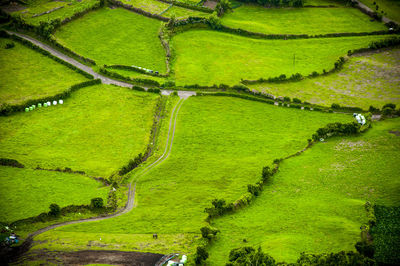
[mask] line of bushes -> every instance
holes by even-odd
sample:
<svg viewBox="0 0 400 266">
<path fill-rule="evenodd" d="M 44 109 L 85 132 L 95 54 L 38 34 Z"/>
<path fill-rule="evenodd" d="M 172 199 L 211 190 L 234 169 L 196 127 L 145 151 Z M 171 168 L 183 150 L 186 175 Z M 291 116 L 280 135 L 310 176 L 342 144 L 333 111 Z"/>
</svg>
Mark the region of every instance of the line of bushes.
<svg viewBox="0 0 400 266">
<path fill-rule="evenodd" d="M 55 100 L 64 99 L 70 97 L 71 93 L 79 89 L 90 86 L 98 84 L 102 84 L 100 79 L 96 79 L 94 80 L 87 81 L 73 85 L 71 87 L 64 91 L 58 94 L 51 96 L 44 97 L 39 99 L 35 99 L 29 100 L 21 104 L 14 105 L 6 104 L 2 104 L 0 107 L 0 116 L 4 116 L 9 115 L 15 112 L 22 111 L 28 106 L 42 102 L 54 101 Z"/>
<path fill-rule="evenodd" d="M 371 115 L 370 113 L 366 115 L 365 116 L 367 122 L 366 124 L 362 126 L 358 123 L 357 122 L 343 123 L 338 122 L 332 123 L 327 124 L 326 126 L 318 129 L 312 136 L 312 140 L 316 141 L 320 139 L 324 139 L 335 136 L 345 136 L 354 135 L 364 131 L 368 129 L 371 125 Z"/>
<path fill-rule="evenodd" d="M 133 78 L 128 77 L 118 74 L 120 73 L 113 72 L 108 70 L 103 67 L 101 67 L 99 71 L 100 71 L 100 73 L 111 78 L 112 78 L 126 82 L 131 83 L 131 82 L 145 85 L 149 86 L 160 87 L 160 83 L 157 81 L 149 79 Z M 137 85 L 136 88 L 138 87 Z"/>
<path fill-rule="evenodd" d="M 0 158 L 0 165 L 5 166 L 9 166 L 19 168 L 24 168 L 24 165 L 17 161 L 18 160 L 5 158 Z"/>
<path fill-rule="evenodd" d="M 20 37 L 14 34 L 10 35 L 5 31 L 4 30 L 0 30 L 0 37 L 6 38 L 10 38 L 21 43 L 22 44 L 52 59 L 55 61 L 64 65 L 78 73 L 90 79 L 93 79 L 94 77 L 88 73 L 65 61 L 53 55 L 49 52 L 36 45 L 31 42 Z"/>
<path fill-rule="evenodd" d="M 48 40 L 52 33 L 59 27 L 71 21 L 80 17 L 93 10 L 95 10 L 104 6 L 104 0 L 100 1 L 87 8 L 77 12 L 73 14 L 73 15 L 62 20 L 58 18 L 50 21 L 40 21 L 38 26 L 27 23 L 22 17 L 18 16 L 11 16 L 11 22 L 14 27 L 30 31 L 32 31 Z"/>
<path fill-rule="evenodd" d="M 207 13 L 213 13 L 214 10 L 206 7 L 195 5 L 190 4 L 188 3 L 172 0 L 158 0 L 158 1 L 170 4 L 174 4 L 173 5 L 182 7 L 188 9 L 199 11 Z"/>
<path fill-rule="evenodd" d="M 108 207 L 104 206 L 103 199 L 101 198 L 92 198 L 90 205 L 81 204 L 83 205 L 69 205 L 61 208 L 56 204 L 52 203 L 49 207 L 50 211 L 48 212 L 44 212 L 36 216 L 18 220 L 11 223 L 9 227 L 18 227 L 22 225 L 30 224 L 40 222 L 45 222 L 54 220 L 61 216 L 64 216 L 70 213 L 74 213 L 78 212 L 83 213 L 88 211 L 98 214 L 96 215 L 102 214 L 106 214 L 115 211 L 112 207 Z"/>
<path fill-rule="evenodd" d="M 157 14 L 153 14 L 149 12 L 143 10 L 139 8 L 137 8 L 127 4 L 125 4 L 117 0 L 107 0 L 114 5 L 125 8 L 126 9 L 134 12 L 145 16 L 151 18 L 157 19 L 162 21 L 164 22 L 168 22 L 169 20 L 170 19 Z"/>
<path fill-rule="evenodd" d="M 157 74 L 153 72 L 153 73 L 148 72 L 145 70 L 144 69 L 133 66 L 119 65 L 104 65 L 104 68 L 117 69 L 121 69 L 126 70 L 133 71 L 144 74 L 151 76 L 160 77 L 166 77 L 169 75 L 163 74 Z"/>
<path fill-rule="evenodd" d="M 354 54 L 366 52 L 380 49 L 385 48 L 392 47 L 400 45 L 400 37 L 394 36 L 393 37 L 378 41 L 374 41 L 369 44 L 367 48 L 363 48 L 351 50 L 348 51 L 348 55 L 354 55 Z"/>
<path fill-rule="evenodd" d="M 159 97 L 155 109 L 153 117 L 153 122 L 152 127 L 150 133 L 149 142 L 144 153 L 139 154 L 133 159 L 129 160 L 128 164 L 122 167 L 121 168 L 118 173 L 121 177 L 126 174 L 133 170 L 149 158 L 152 154 L 154 150 L 156 143 L 156 139 L 159 131 L 159 127 L 161 122 L 161 117 L 164 113 L 166 102 L 166 98 L 162 97 Z"/>
</svg>

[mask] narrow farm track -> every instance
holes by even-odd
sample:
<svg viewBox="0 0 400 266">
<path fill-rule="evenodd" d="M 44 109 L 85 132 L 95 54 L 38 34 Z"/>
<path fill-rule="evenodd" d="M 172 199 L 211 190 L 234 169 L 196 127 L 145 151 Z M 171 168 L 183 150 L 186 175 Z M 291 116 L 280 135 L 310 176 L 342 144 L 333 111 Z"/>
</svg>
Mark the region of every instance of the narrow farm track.
<svg viewBox="0 0 400 266">
<path fill-rule="evenodd" d="M 82 223 L 89 222 L 99 221 L 114 218 L 120 216 L 129 212 L 133 209 L 135 200 L 136 183 L 132 186 L 133 180 L 129 185 L 128 199 L 126 204 L 124 208 L 116 213 L 110 215 L 99 217 L 90 218 L 59 223 L 48 226 L 38 230 L 30 234 L 25 240 L 19 248 L 17 254 L 17 258 L 18 257 L 29 250 L 33 242 L 33 238 L 38 235 L 53 229 L 64 226 L 69 225 Z M 191 95 L 183 94 L 175 105 L 171 113 L 169 124 L 168 134 L 165 148 L 163 153 L 157 160 L 150 164 L 146 166 L 134 176 L 136 181 L 140 177 L 146 174 L 147 172 L 160 164 L 168 158 L 170 154 L 172 149 L 176 126 L 178 114 L 183 102 Z"/>
<path fill-rule="evenodd" d="M 23 34 L 10 31 L 6 32 L 11 35 L 15 35 L 26 40 L 43 49 L 51 53 L 52 55 L 57 57 L 71 64 L 85 72 L 86 72 L 94 76 L 95 79 L 99 79 L 105 84 L 111 84 L 123 87 L 132 87 L 132 84 L 127 83 L 112 79 L 99 74 L 93 71 L 93 69 L 89 67 L 62 53 L 43 43 L 29 36 Z"/>
</svg>

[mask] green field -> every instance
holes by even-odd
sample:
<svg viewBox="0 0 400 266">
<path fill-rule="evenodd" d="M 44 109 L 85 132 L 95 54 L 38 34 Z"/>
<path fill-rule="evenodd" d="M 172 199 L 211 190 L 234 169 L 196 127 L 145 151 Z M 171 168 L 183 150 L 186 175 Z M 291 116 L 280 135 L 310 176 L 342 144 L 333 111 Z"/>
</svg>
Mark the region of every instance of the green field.
<svg viewBox="0 0 400 266">
<path fill-rule="evenodd" d="M 302 100 L 323 105 L 329 106 L 333 103 L 350 106 L 358 106 L 368 110 L 370 105 L 380 108 L 385 104 L 391 102 L 396 104 L 400 104 L 400 64 L 400 49 L 393 49 L 384 51 L 377 53 L 370 53 L 353 56 L 340 72 L 316 78 L 308 78 L 299 82 L 277 83 L 265 83 L 247 86 L 250 88 L 269 93 L 278 96 L 283 96 L 296 97 Z"/>
<path fill-rule="evenodd" d="M 210 85 L 223 83 L 232 85 L 239 83 L 241 79 L 254 79 L 274 77 L 284 74 L 288 76 L 298 72 L 303 75 L 307 75 L 314 71 L 321 73 L 323 69 L 330 70 L 339 57 L 346 55 L 348 50 L 369 46 L 370 41 L 386 38 L 381 36 L 335 38 L 284 40 L 259 40 L 212 31 L 204 30 L 194 30 L 179 34 L 172 39 L 172 44 L 176 57 L 173 63 L 177 85 L 191 84 Z M 295 66 L 293 63 L 295 54 Z"/>
<path fill-rule="evenodd" d="M 19 104 L 31 99 L 36 99 L 56 94 L 65 90 L 74 84 L 89 80 L 82 75 L 77 73 L 65 66 L 60 64 L 53 60 L 15 41 L 8 39 L 0 38 L 0 78 L 2 82 L 0 82 L 0 103 Z M 3 49 L 7 43 L 14 43 L 15 47 L 8 49 Z"/>
<path fill-rule="evenodd" d="M 173 6 L 173 7 L 163 14 L 163 16 L 170 17 L 174 14 L 177 19 L 182 19 L 190 16 L 195 17 L 209 17 L 211 14 L 199 11 L 188 9 L 177 6 Z"/>
<path fill-rule="evenodd" d="M 77 205 L 84 204 L 89 204 L 91 199 L 97 197 L 102 197 L 106 203 L 109 189 L 93 179 L 79 175 L 55 172 L 27 169 L 23 169 L 1 166 L 0 169 L 0 180 L 1 184 L 0 191 L 0 207 L 2 211 L 0 217 L 0 222 L 10 222 L 38 215 L 43 212 L 48 212 L 50 204 L 55 203 L 62 207 L 73 204 Z"/>
<path fill-rule="evenodd" d="M 148 75 L 134 71 L 123 69 L 111 69 L 110 67 L 109 71 L 117 73 L 126 77 L 128 77 L 132 79 L 147 79 L 154 80 L 162 84 L 166 81 L 166 78 L 155 76 Z"/>
<path fill-rule="evenodd" d="M 387 30 L 383 23 L 375 21 L 371 22 L 369 17 L 357 9 L 344 7 L 342 8 L 280 8 L 276 9 L 266 8 L 261 8 L 255 5 L 242 5 L 242 6 L 225 15 L 222 19 L 222 24 L 234 28 L 238 28 L 254 32 L 258 32 L 268 34 L 307 34 L 312 35 L 332 33 L 357 32 L 367 32 L 383 30 Z"/>
<path fill-rule="evenodd" d="M 376 10 L 376 6 L 377 5 L 378 5 L 378 12 L 382 14 L 382 10 L 384 12 L 383 14 L 384 16 L 396 21 L 398 23 L 400 23 L 400 2 L 396 0 L 362 0 L 360 1 L 369 7 L 373 10 Z M 376 5 L 375 5 L 372 3 L 376 2 Z"/>
<path fill-rule="evenodd" d="M 89 13 L 82 17 L 67 24 L 56 31 L 55 36 L 60 43 L 80 54 L 96 61 L 98 65 L 109 64 L 135 65 L 158 71 L 162 73 L 166 71 L 165 60 L 165 53 L 158 36 L 159 29 L 161 25 L 160 21 L 142 16 L 136 13 L 120 8 L 112 9 L 104 8 L 97 11 Z"/>
<path fill-rule="evenodd" d="M 258 180 L 262 167 L 276 159 L 289 155 L 307 146 L 307 140 L 316 129 L 330 122 L 337 121 L 352 121 L 352 116 L 340 114 L 328 114 L 277 107 L 262 103 L 232 98 L 218 97 L 194 97 L 184 102 L 179 115 L 172 152 L 168 159 L 145 176 L 136 181 L 136 194 L 135 201 L 137 206 L 132 212 L 114 219 L 59 228 L 38 238 L 56 238 L 64 239 L 64 231 L 68 239 L 68 245 L 63 241 L 65 248 L 74 248 L 75 244 L 83 246 L 90 235 L 107 233 L 112 240 L 112 235 L 132 235 L 125 243 L 130 246 L 136 235 L 147 234 L 150 240 L 153 233 L 175 235 L 185 234 L 189 238 L 197 235 L 206 215 L 203 211 L 215 197 L 224 198 L 228 201 L 233 201 L 246 191 L 247 184 Z M 158 248 L 144 245 L 140 250 L 156 252 Z M 45 247 L 57 246 L 57 241 L 53 242 Z M 109 249 L 115 244 L 111 243 L 105 243 Z M 159 251 L 165 251 L 165 247 L 160 246 Z M 122 245 L 122 239 L 117 241 Z"/>
<path fill-rule="evenodd" d="M 143 10 L 149 12 L 153 14 L 158 14 L 165 10 L 165 9 L 169 7 L 169 4 L 160 1 L 154 0 L 122 0 L 121 2 Z"/>
<path fill-rule="evenodd" d="M 19 16 L 23 19 L 29 24 L 37 26 L 42 22 L 46 22 L 58 19 L 62 21 L 67 18 L 71 17 L 76 13 L 89 9 L 99 4 L 100 0 L 80 0 L 82 1 L 74 0 L 52 1 L 46 0 L 38 0 L 34 1 L 28 1 L 28 4 L 25 9 L 18 11 L 12 13 L 13 16 Z M 63 8 L 53 11 L 49 13 L 38 16 L 32 17 L 35 15 L 52 10 L 53 8 L 57 8 L 62 6 Z"/>
<path fill-rule="evenodd" d="M 30 167 L 40 166 L 44 168 L 63 168 L 67 167 L 85 172 L 90 175 L 106 177 L 127 163 L 129 159 L 144 151 L 148 141 L 153 118 L 153 110 L 158 96 L 153 94 L 131 91 L 125 88 L 101 85 L 81 89 L 73 94 L 71 98 L 65 99 L 64 104 L 40 109 L 27 113 L 20 113 L 7 117 L 0 117 L 0 124 L 6 124 L 7 128 L 2 128 L 0 135 L 0 157 L 15 159 Z"/>
<path fill-rule="evenodd" d="M 375 203 L 387 205 L 397 205 L 400 201 L 400 182 L 398 175 L 400 168 L 398 161 L 400 154 L 400 137 L 390 133 L 389 130 L 400 130 L 400 119 L 379 122 L 374 124 L 372 129 L 362 136 L 330 139 L 324 143 L 319 143 L 301 155 L 283 162 L 278 173 L 257 199 L 251 205 L 236 213 L 216 220 L 214 225 L 222 231 L 219 238 L 211 247 L 209 261 L 211 265 L 222 265 L 227 262 L 229 251 L 233 248 L 248 245 L 257 247 L 261 246 L 263 250 L 271 255 L 278 261 L 294 262 L 302 251 L 314 253 L 333 252 L 344 250 L 354 250 L 354 244 L 360 240 L 360 226 L 367 221 L 366 211 L 363 206 L 367 200 Z M 244 244 L 243 239 L 249 241 Z"/>
</svg>

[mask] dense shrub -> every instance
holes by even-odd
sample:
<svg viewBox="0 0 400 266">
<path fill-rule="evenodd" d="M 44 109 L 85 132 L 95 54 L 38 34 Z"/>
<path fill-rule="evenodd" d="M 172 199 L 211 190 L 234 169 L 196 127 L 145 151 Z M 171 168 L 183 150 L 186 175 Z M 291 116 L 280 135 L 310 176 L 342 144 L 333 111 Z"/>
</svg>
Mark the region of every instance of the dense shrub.
<svg viewBox="0 0 400 266">
<path fill-rule="evenodd" d="M 6 166 L 10 166 L 20 168 L 24 168 L 24 165 L 17 161 L 18 160 L 4 158 L 0 158 L 0 165 Z"/>
<path fill-rule="evenodd" d="M 260 182 L 258 182 L 254 185 L 255 184 L 248 184 L 247 187 L 248 192 L 254 195 L 254 196 L 258 196 L 262 190 L 263 186 L 263 184 L 260 180 Z"/>
<path fill-rule="evenodd" d="M 48 214 L 49 214 L 49 216 L 57 217 L 60 216 L 61 211 L 61 207 L 60 209 L 59 205 L 52 203 L 54 204 L 51 204 L 49 208 L 50 208 L 50 210 Z"/>
<path fill-rule="evenodd" d="M 217 229 L 210 226 L 205 226 L 200 229 L 203 238 L 208 239 L 206 240 L 211 240 L 215 238 L 216 236 L 220 231 Z"/>
<path fill-rule="evenodd" d="M 261 250 L 260 246 L 257 251 L 252 247 L 242 247 L 240 248 L 236 248 L 231 250 L 229 256 L 229 262 L 225 265 L 228 266 L 251 265 L 260 265 L 271 266 L 276 265 L 276 261 L 272 257 L 265 253 Z"/>
<path fill-rule="evenodd" d="M 13 42 L 9 42 L 11 43 L 6 43 L 5 48 L 6 49 L 10 49 L 16 46 L 15 45 Z"/>
<path fill-rule="evenodd" d="M 356 134 L 360 132 L 361 125 L 355 122 L 347 123 L 344 124 L 339 122 L 335 122 L 337 123 L 330 123 L 325 126 L 326 127 L 320 128 L 318 129 L 316 133 L 312 135 L 312 139 L 314 140 L 318 140 L 321 138 L 327 138 L 332 136 L 336 136 L 349 135 Z"/>
<path fill-rule="evenodd" d="M 102 208 L 104 207 L 104 203 L 102 198 L 98 197 L 96 198 L 91 199 L 91 208 Z"/>
<path fill-rule="evenodd" d="M 208 258 L 209 255 L 204 246 L 198 246 L 196 250 L 195 257 L 195 261 L 196 265 L 203 265 L 204 261 Z"/>
<path fill-rule="evenodd" d="M 293 102 L 295 103 L 299 103 L 300 105 L 301 101 L 301 100 L 297 98 L 293 98 Z"/>
<path fill-rule="evenodd" d="M 380 113 L 380 112 L 379 108 L 375 108 L 375 107 L 371 105 L 368 110 L 369 112 L 374 113 Z"/>
<path fill-rule="evenodd" d="M 135 158 L 130 160 L 127 165 L 123 166 L 119 171 L 119 175 L 121 175 L 121 176 L 126 174 L 134 169 L 143 162 L 144 158 L 145 158 L 142 153 L 139 153 Z"/>
<path fill-rule="evenodd" d="M 382 107 L 385 108 L 390 108 L 394 110 L 396 107 L 396 105 L 392 103 L 387 103 L 389 104 L 386 104 Z"/>
</svg>

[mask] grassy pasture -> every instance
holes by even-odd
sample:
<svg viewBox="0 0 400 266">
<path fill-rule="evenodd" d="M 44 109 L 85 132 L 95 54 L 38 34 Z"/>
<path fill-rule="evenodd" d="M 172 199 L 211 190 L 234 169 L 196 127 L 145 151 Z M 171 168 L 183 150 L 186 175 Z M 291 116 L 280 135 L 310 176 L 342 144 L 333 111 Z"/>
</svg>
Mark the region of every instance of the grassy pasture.
<svg viewBox="0 0 400 266">
<path fill-rule="evenodd" d="M 0 215 L 0 221 L 5 222 L 9 222 L 38 215 L 43 212 L 48 212 L 50 204 L 55 203 L 62 207 L 72 204 L 80 205 L 81 204 L 90 204 L 91 199 L 97 197 L 102 197 L 106 203 L 107 198 L 108 188 L 103 186 L 98 182 L 90 178 L 79 175 L 55 172 L 16 168 L 0 166 L 0 180 L 1 184 L 0 191 L 0 207 L 2 211 Z"/>
<path fill-rule="evenodd" d="M 318 128 L 332 121 L 352 121 L 351 116 L 340 114 L 331 114 L 282 108 L 261 103 L 232 98 L 210 97 L 191 98 L 184 102 L 179 115 L 172 152 L 167 160 L 137 181 L 135 202 L 137 206 L 131 213 L 112 219 L 103 221 L 64 227 L 48 233 L 37 239 L 51 238 L 53 233 L 55 238 L 64 239 L 64 234 L 74 237 L 68 240 L 68 247 L 72 247 L 78 242 L 81 247 L 91 234 L 126 234 L 126 245 L 130 245 L 137 234 L 149 234 L 147 242 L 151 245 L 150 234 L 184 234 L 188 236 L 198 233 L 205 217 L 204 208 L 210 205 L 212 198 L 224 198 L 228 201 L 233 201 L 246 191 L 247 184 L 255 182 L 259 177 L 262 167 L 273 160 L 293 153 L 303 148 L 307 143 L 306 139 Z M 155 246 L 150 249 L 144 243 L 138 250 L 157 252 L 163 248 Z M 105 242 L 108 247 L 114 244 Z M 57 240 L 50 245 L 57 245 Z"/>
<path fill-rule="evenodd" d="M 308 78 L 299 82 L 283 83 L 265 83 L 253 85 L 249 85 L 250 88 L 280 96 L 296 97 L 302 100 L 329 106 L 333 103 L 350 106 L 358 106 L 368 110 L 370 105 L 380 108 L 385 104 L 391 102 L 400 105 L 400 49 L 387 50 L 377 53 L 369 53 L 351 57 L 349 61 L 340 72 L 315 78 Z"/>
<path fill-rule="evenodd" d="M 90 8 L 99 3 L 99 0 L 85 0 L 81 1 L 75 0 L 67 0 L 60 2 L 56 1 L 41 0 L 37 1 L 30 1 L 26 7 L 28 8 L 19 11 L 13 12 L 12 15 L 20 16 L 29 24 L 35 25 L 39 25 L 41 21 L 45 22 L 50 21 L 57 19 L 59 19 L 62 21 L 66 18 L 73 16 L 74 14 L 85 10 Z M 32 17 L 34 15 L 48 11 L 52 10 L 52 9 L 63 6 L 63 8 L 53 11 L 47 14 L 44 14 L 40 16 Z"/>
<path fill-rule="evenodd" d="M 120 1 L 123 2 L 125 4 L 131 5 L 137 8 L 139 8 L 145 11 L 149 12 L 153 14 L 158 14 L 165 10 L 167 7 L 168 9 L 169 4 L 160 1 L 154 0 L 124 0 Z"/>
<path fill-rule="evenodd" d="M 377 12 L 382 14 L 382 10 L 384 12 L 384 16 L 396 21 L 398 23 L 400 23 L 400 2 L 395 0 L 361 0 L 361 2 L 369 7 L 373 10 L 376 10 L 376 6 L 378 4 L 378 8 Z M 372 4 L 375 2 L 377 4 L 376 5 Z"/>
<path fill-rule="evenodd" d="M 220 238 L 211 246 L 209 262 L 215 262 L 209 265 L 221 265 L 227 262 L 229 251 L 234 248 L 246 245 L 260 247 L 279 261 L 294 262 L 302 251 L 314 253 L 333 252 L 344 250 L 354 250 L 354 244 L 360 240 L 360 225 L 368 220 L 364 207 L 365 202 L 369 201 L 380 204 L 395 205 L 400 204 L 400 182 L 398 175 L 400 168 L 398 161 L 400 154 L 400 137 L 390 133 L 389 130 L 400 130 L 400 119 L 395 119 L 375 123 L 367 133 L 361 136 L 330 139 L 325 143 L 318 143 L 302 155 L 288 160 L 282 163 L 279 172 L 265 188 L 261 195 L 248 207 L 237 213 L 217 219 L 214 225 L 221 230 Z M 249 242 L 243 244 L 243 238 Z"/>
<path fill-rule="evenodd" d="M 104 8 L 87 14 L 82 17 L 67 24 L 57 30 L 55 36 L 60 43 L 80 54 L 96 61 L 98 65 L 109 64 L 135 65 L 158 71 L 162 73 L 166 71 L 165 58 L 165 52 L 158 37 L 158 34 L 161 22 L 121 8 L 112 9 Z"/>
<path fill-rule="evenodd" d="M 88 80 L 82 75 L 77 73 L 65 66 L 60 64 L 53 60 L 21 44 L 10 39 L 0 38 L 0 103 L 18 104 L 30 99 L 34 99 L 53 95 L 65 90 L 74 84 Z M 4 49 L 5 45 L 11 42 L 15 44 L 15 47 L 8 49 Z"/>
<path fill-rule="evenodd" d="M 234 28 L 239 28 L 254 32 L 259 32 L 267 34 L 307 34 L 312 35 L 332 33 L 357 32 L 367 32 L 383 30 L 387 30 L 387 27 L 382 23 L 375 21 L 371 22 L 369 17 L 357 9 L 344 7 L 340 8 L 265 8 L 255 5 L 242 5 L 242 6 L 225 15 L 222 19 L 222 24 Z"/>
<path fill-rule="evenodd" d="M 65 99 L 64 104 L 40 109 L 27 113 L 20 113 L 7 117 L 0 117 L 0 124 L 7 125 L 0 132 L 0 157 L 16 159 L 28 167 L 57 168 L 69 167 L 73 170 L 82 170 L 90 175 L 101 176 L 107 176 L 118 169 L 136 155 L 144 150 L 148 141 L 153 118 L 153 112 L 156 100 L 159 96 L 149 93 L 131 91 L 125 88 L 102 85 L 98 85 L 81 89 L 73 94 L 71 98 Z"/>
<path fill-rule="evenodd" d="M 145 79 L 149 79 L 157 81 L 161 84 L 165 82 L 167 79 L 163 77 L 154 76 L 148 75 L 134 71 L 123 69 L 111 69 L 110 67 L 109 71 L 117 73 L 126 77 L 135 78 Z"/>
<path fill-rule="evenodd" d="M 173 7 L 163 14 L 163 16 L 170 17 L 174 14 L 176 18 L 181 19 L 186 18 L 190 16 L 195 17 L 209 17 L 211 14 L 199 11 L 188 9 L 181 7 L 177 6 L 173 6 Z"/>
<path fill-rule="evenodd" d="M 242 79 L 255 79 L 273 77 L 283 74 L 290 75 L 298 72 L 306 76 L 314 71 L 322 72 L 323 69 L 330 70 L 339 57 L 345 55 L 351 49 L 366 47 L 371 41 L 382 40 L 384 36 L 309 39 L 285 40 L 261 40 L 242 37 L 224 33 L 206 30 L 193 30 L 176 35 L 172 40 L 175 58 L 173 63 L 177 85 L 193 84 L 208 85 L 224 83 L 229 84 L 237 84 Z M 295 67 L 293 63 L 295 53 Z"/>
</svg>

